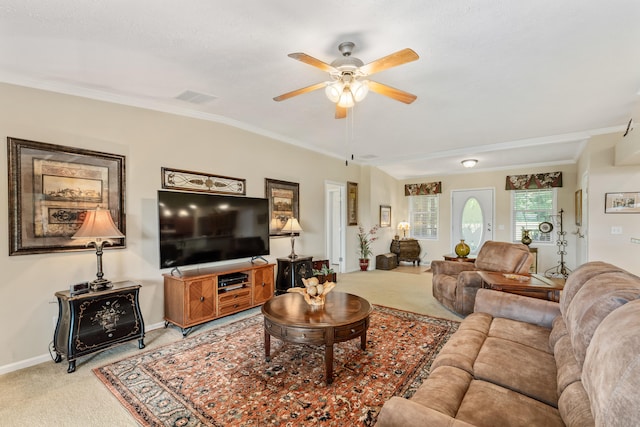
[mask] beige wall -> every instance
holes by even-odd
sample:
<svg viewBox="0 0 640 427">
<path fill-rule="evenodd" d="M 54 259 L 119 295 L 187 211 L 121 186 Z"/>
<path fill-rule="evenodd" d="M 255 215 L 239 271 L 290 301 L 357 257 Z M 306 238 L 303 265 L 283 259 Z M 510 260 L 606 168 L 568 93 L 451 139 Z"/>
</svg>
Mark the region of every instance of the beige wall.
<svg viewBox="0 0 640 427">
<path fill-rule="evenodd" d="M 573 269 L 576 264 L 576 236 L 572 233 L 576 228 L 574 224 L 574 194 L 576 187 L 576 165 L 560 165 L 552 166 L 483 172 L 471 172 L 441 176 L 427 176 L 422 178 L 406 180 L 398 184 L 404 192 L 404 184 L 441 181 L 443 191 L 440 195 L 439 235 L 437 240 L 420 240 L 424 261 L 429 262 L 436 259 L 443 259 L 442 255 L 452 253 L 453 243 L 451 239 L 451 195 L 453 190 L 493 189 L 495 196 L 495 207 L 494 240 L 503 241 L 512 241 L 511 218 L 511 192 L 504 189 L 507 175 L 563 171 L 563 187 L 558 188 L 558 199 L 557 208 L 564 210 L 563 218 L 564 229 L 567 233 L 568 246 L 565 261 L 568 268 Z M 558 247 L 554 244 L 533 244 L 532 247 L 538 247 L 538 272 L 542 273 L 548 269 L 555 267 L 559 262 Z M 405 202 L 403 217 L 408 217 L 408 202 Z"/>
<path fill-rule="evenodd" d="M 146 327 L 161 324 L 163 315 L 163 288 L 158 256 L 156 193 L 160 186 L 160 168 L 164 166 L 247 179 L 247 196 L 264 197 L 264 179 L 270 178 L 300 183 L 300 222 L 305 232 L 296 241 L 296 253 L 324 258 L 324 181 L 343 182 L 352 181 L 361 183 L 362 202 L 360 209 L 362 221 L 369 221 L 367 210 L 372 200 L 378 201 L 375 188 L 361 181 L 370 174 L 354 162 L 345 167 L 344 160 L 329 157 L 222 124 L 76 97 L 0 84 L 0 135 L 36 141 L 126 155 L 126 195 L 127 245 L 126 249 L 106 250 L 103 258 L 105 277 L 112 280 L 134 280 L 142 283 L 141 304 Z M 54 293 L 68 288 L 71 284 L 95 278 L 95 252 L 54 253 L 34 255 L 8 256 L 8 192 L 7 173 L 0 175 L 0 221 L 6 227 L 0 238 L 0 267 L 3 279 L 0 283 L 0 324 L 4 325 L 0 337 L 0 371 L 43 360 L 53 336 L 53 320 L 57 315 Z M 347 227 L 347 270 L 358 269 L 355 237 L 356 227 Z M 271 239 L 271 261 L 290 253 L 290 239 Z M 388 204 L 389 193 L 395 190 L 395 180 L 375 172 L 377 186 L 387 188 L 382 199 Z M 7 149 L 0 150 L 0 164 L 7 165 Z"/>
<path fill-rule="evenodd" d="M 589 260 L 600 260 L 610 262 L 628 270 L 635 274 L 640 275 L 640 265 L 638 261 L 640 254 L 640 245 L 631 243 L 631 238 L 640 239 L 640 214 L 604 214 L 605 193 L 616 192 L 640 192 L 640 165 L 622 166 L 614 166 L 614 147 L 622 138 L 622 133 L 596 137 L 592 139 L 579 161 L 579 176 L 584 177 L 588 184 L 585 194 L 586 200 L 584 208 L 589 227 L 585 229 L 586 249 L 586 255 Z M 622 227 L 622 234 L 611 234 L 611 227 Z"/>
</svg>

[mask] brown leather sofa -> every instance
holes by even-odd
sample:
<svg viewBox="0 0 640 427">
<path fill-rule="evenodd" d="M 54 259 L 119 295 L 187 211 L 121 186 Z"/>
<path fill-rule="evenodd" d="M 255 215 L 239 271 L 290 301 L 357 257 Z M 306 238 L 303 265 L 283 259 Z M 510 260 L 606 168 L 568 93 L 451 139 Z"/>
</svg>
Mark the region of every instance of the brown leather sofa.
<svg viewBox="0 0 640 427">
<path fill-rule="evenodd" d="M 577 426 L 637 426 L 640 422 L 640 278 L 612 265 L 601 262 L 592 262 L 580 266 L 568 278 L 559 303 L 480 288 L 477 294 L 475 312 L 462 321 L 458 330 L 441 350 L 432 366 L 430 375 L 410 399 L 394 397 L 385 403 L 379 415 L 377 427 L 402 426 L 481 426 Z"/>
<path fill-rule="evenodd" d="M 529 270 L 534 258 L 526 245 L 517 243 L 486 241 L 481 248 L 474 263 L 453 261 L 435 260 L 430 263 L 433 274 L 432 285 L 432 292 L 434 297 L 447 308 L 459 314 L 465 316 L 473 312 L 476 293 L 483 283 L 476 271 L 493 271 L 505 273 L 528 274 Z"/>
</svg>

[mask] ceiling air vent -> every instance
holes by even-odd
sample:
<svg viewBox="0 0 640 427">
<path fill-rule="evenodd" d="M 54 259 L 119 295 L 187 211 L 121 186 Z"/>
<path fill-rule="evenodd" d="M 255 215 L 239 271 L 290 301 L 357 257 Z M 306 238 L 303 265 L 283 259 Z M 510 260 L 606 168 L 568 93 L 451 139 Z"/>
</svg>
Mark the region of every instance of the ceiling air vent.
<svg viewBox="0 0 640 427">
<path fill-rule="evenodd" d="M 195 104 L 203 104 L 214 101 L 217 97 L 189 90 L 186 90 L 179 95 L 175 99 Z"/>
</svg>

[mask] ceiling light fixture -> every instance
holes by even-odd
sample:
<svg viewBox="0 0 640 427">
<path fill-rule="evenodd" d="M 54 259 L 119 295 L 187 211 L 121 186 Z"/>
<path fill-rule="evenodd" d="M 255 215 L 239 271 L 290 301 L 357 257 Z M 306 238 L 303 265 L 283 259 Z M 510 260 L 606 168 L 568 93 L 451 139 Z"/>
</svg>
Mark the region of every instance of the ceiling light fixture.
<svg viewBox="0 0 640 427">
<path fill-rule="evenodd" d="M 478 162 L 478 160 L 474 159 L 466 159 L 461 162 L 461 164 L 466 168 L 473 168 Z"/>
</svg>

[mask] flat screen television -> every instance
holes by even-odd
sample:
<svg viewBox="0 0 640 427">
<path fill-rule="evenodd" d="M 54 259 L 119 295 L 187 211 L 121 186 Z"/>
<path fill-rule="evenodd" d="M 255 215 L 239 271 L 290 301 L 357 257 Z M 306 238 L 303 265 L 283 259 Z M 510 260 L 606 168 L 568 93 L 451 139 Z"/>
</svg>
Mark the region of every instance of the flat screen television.
<svg viewBox="0 0 640 427">
<path fill-rule="evenodd" d="M 249 257 L 257 257 L 269 254 L 269 212 L 267 199 L 203 193 L 193 193 L 159 190 L 158 195 L 160 261 L 160 268 L 169 268 Z"/>
</svg>

